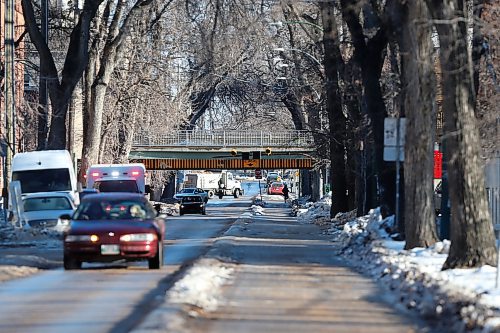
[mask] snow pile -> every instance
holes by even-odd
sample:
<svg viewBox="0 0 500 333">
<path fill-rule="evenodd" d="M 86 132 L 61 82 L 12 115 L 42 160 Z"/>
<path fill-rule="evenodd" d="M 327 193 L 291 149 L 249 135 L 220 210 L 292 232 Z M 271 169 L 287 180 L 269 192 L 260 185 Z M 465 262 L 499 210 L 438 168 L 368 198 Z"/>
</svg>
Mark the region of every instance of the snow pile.
<svg viewBox="0 0 500 333">
<path fill-rule="evenodd" d="M 2 266 L 4 265 L 0 266 L 0 282 L 3 282 L 11 279 L 23 277 L 28 276 L 34 274 L 38 272 L 38 269 L 33 267 L 21 266 Z"/>
<path fill-rule="evenodd" d="M 394 220 L 393 215 L 383 220 L 379 208 L 370 210 L 369 214 L 361 217 L 355 218 L 355 211 L 347 213 L 339 214 L 333 219 L 329 232 L 335 236 L 337 240 L 342 241 L 346 247 L 353 244 L 364 244 L 370 241 L 387 238 L 390 238 L 394 228 Z"/>
<path fill-rule="evenodd" d="M 264 215 L 264 210 L 262 206 L 256 205 L 252 205 L 251 208 L 252 214 L 255 215 Z"/>
<path fill-rule="evenodd" d="M 37 246 L 60 247 L 62 239 L 62 233 L 56 230 L 47 228 L 31 228 L 27 225 L 22 228 L 16 227 L 11 223 L 2 221 L 0 224 L 0 246 Z"/>
<path fill-rule="evenodd" d="M 186 275 L 180 280 L 176 282 L 172 289 L 166 292 L 170 302 L 175 303 L 180 303 L 189 304 L 198 308 L 204 311 L 215 311 L 219 304 L 220 288 L 230 280 L 234 271 L 229 264 L 223 264 L 213 259 L 203 259 L 187 271 Z M 197 313 L 192 311 L 191 316 Z"/>
<path fill-rule="evenodd" d="M 390 291 L 395 302 L 398 302 L 408 309 L 416 311 L 424 318 L 435 322 L 447 331 L 462 332 L 472 330 L 480 332 L 493 332 L 500 331 L 500 313 L 498 309 L 500 302 L 500 292 L 494 285 L 496 268 L 487 266 L 477 269 L 457 269 L 441 271 L 441 267 L 446 259 L 450 244 L 447 240 L 437 243 L 428 249 L 418 248 L 408 251 L 404 250 L 404 242 L 391 240 L 391 236 L 394 228 L 394 217 L 382 219 L 379 209 L 373 209 L 368 215 L 343 223 L 332 224 L 330 231 L 343 246 L 343 252 L 348 258 L 353 260 L 358 269 L 372 276 Z"/>
<path fill-rule="evenodd" d="M 313 223 L 321 226 L 330 224 L 331 222 L 330 214 L 331 200 L 331 195 L 325 195 L 320 201 L 316 202 L 307 202 L 303 208 L 299 208 L 297 212 L 297 219 L 299 223 Z"/>
</svg>

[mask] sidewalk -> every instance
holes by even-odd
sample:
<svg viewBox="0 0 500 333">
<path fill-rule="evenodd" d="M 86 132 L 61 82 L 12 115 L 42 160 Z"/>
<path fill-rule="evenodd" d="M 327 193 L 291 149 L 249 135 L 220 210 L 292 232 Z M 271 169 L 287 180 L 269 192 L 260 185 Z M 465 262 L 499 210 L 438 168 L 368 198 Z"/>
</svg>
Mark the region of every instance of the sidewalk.
<svg viewBox="0 0 500 333">
<path fill-rule="evenodd" d="M 391 301 L 380 287 L 370 279 L 353 271 L 348 263 L 336 254 L 339 247 L 314 224 L 299 224 L 295 218 L 288 216 L 290 208 L 265 208 L 265 215 L 240 218 L 217 242 L 206 258 L 197 264 L 214 269 L 223 268 L 225 273 L 221 284 L 210 288 L 211 298 L 210 303 L 192 299 L 185 294 L 169 294 L 165 303 L 150 315 L 147 319 L 135 332 L 348 332 L 430 332 L 423 322 L 389 306 Z M 206 295 L 198 291 L 198 297 L 207 299 Z"/>
</svg>

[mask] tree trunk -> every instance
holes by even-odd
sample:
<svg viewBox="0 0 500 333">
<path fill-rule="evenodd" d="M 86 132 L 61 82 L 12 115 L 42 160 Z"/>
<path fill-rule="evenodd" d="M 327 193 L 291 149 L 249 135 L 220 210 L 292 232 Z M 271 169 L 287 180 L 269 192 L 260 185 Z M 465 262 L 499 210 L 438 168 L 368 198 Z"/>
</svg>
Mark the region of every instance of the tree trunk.
<svg viewBox="0 0 500 333">
<path fill-rule="evenodd" d="M 135 107 L 129 112 L 122 114 L 122 119 L 120 119 L 120 123 L 123 125 L 119 127 L 118 136 L 119 141 L 118 148 L 118 163 L 127 163 L 129 153 L 132 147 L 134 130 L 136 122 L 136 117 Z"/>
<path fill-rule="evenodd" d="M 102 121 L 106 94 L 108 85 L 115 68 L 122 58 L 124 51 L 124 44 L 127 37 L 130 36 L 130 26 L 134 20 L 147 10 L 152 3 L 152 0 L 137 0 L 134 5 L 126 15 L 123 14 L 127 6 L 127 2 L 120 2 L 113 15 L 113 20 L 109 28 L 109 34 L 106 39 L 106 43 L 99 61 L 99 70 L 95 79 L 87 75 L 87 79 L 94 79 L 91 88 L 91 94 L 86 117 L 89 121 L 86 125 L 86 138 L 82 153 L 82 173 L 91 165 L 99 162 L 101 142 Z M 97 59 L 91 63 L 96 64 Z"/>
<path fill-rule="evenodd" d="M 368 150 L 366 154 L 368 160 L 366 185 L 367 191 L 366 195 L 367 207 L 371 208 L 380 205 L 385 215 L 394 212 L 395 171 L 392 165 L 383 161 L 384 118 L 386 117 L 386 110 L 380 85 L 380 79 L 384 56 L 384 51 L 387 45 L 386 29 L 383 25 L 379 25 L 379 29 L 373 37 L 369 38 L 364 35 L 363 28 L 360 21 L 361 2 L 356 0 L 341 0 L 342 14 L 349 28 L 355 49 L 354 58 L 361 68 L 363 85 L 364 89 L 363 93 L 362 110 L 369 116 L 371 123 L 371 135 L 373 142 L 364 142 L 364 149 Z"/>
<path fill-rule="evenodd" d="M 450 233 L 451 243 L 450 252 L 442 269 L 456 268 L 479 267 L 485 264 L 496 266 L 496 251 L 493 227 L 489 213 L 486 197 L 483 167 L 480 160 L 480 143 L 474 110 L 475 98 L 473 86 L 473 73 L 471 56 L 467 43 L 467 12 L 463 1 L 455 0 L 432 1 L 426 0 L 433 18 L 439 22 L 436 26 L 439 35 L 440 47 L 440 58 L 442 67 L 443 83 L 444 137 L 446 149 L 444 158 L 448 165 L 449 188 L 451 208 L 451 224 Z"/>
<path fill-rule="evenodd" d="M 70 98 L 64 93 L 58 94 L 59 98 L 52 100 L 52 114 L 51 121 L 50 130 L 48 138 L 47 148 L 52 149 L 66 149 L 66 137 L 66 127 L 67 115 L 69 106 Z"/>
<path fill-rule="evenodd" d="M 481 19 L 484 0 L 473 0 L 473 29 L 472 52 L 472 59 L 474 71 L 473 79 L 474 85 L 474 93 L 476 97 L 479 90 L 480 82 L 479 78 L 480 70 L 480 61 L 483 51 L 483 43 L 484 39 L 480 28 L 480 24 L 478 23 Z"/>
<path fill-rule="evenodd" d="M 332 0 L 329 2 L 323 2 L 320 4 L 323 29 L 324 63 L 326 82 L 326 107 L 329 119 L 330 147 L 332 197 L 331 216 L 335 216 L 339 212 L 348 212 L 347 179 L 345 166 L 346 162 L 345 158 L 346 126 L 347 121 L 343 111 L 339 91 L 337 61 L 341 61 L 339 46 L 337 27 L 334 14 L 334 4 Z"/>
<path fill-rule="evenodd" d="M 429 13 L 423 1 L 415 0 L 402 5 L 402 27 L 399 42 L 401 48 L 402 78 L 402 87 L 404 91 L 404 107 L 406 115 L 405 174 L 405 249 L 411 249 L 417 247 L 429 247 L 438 241 L 435 222 L 435 214 L 433 198 L 433 131 L 434 127 L 433 118 L 435 99 L 434 91 L 435 85 L 433 54 L 433 44 L 431 39 L 432 27 L 428 25 Z"/>
<path fill-rule="evenodd" d="M 70 36 L 65 62 L 62 71 L 61 79 L 59 82 L 59 73 L 50 50 L 44 36 L 38 27 L 31 0 L 23 0 L 21 2 L 27 30 L 28 30 L 30 37 L 36 48 L 43 64 L 42 73 L 47 75 L 49 95 L 52 106 L 52 117 L 48 139 L 47 148 L 52 149 L 66 149 L 66 120 L 69 103 L 73 92 L 78 82 L 81 78 L 88 61 L 88 50 L 90 25 L 96 14 L 98 8 L 103 0 L 86 0 L 81 13 L 79 19 Z"/>
</svg>

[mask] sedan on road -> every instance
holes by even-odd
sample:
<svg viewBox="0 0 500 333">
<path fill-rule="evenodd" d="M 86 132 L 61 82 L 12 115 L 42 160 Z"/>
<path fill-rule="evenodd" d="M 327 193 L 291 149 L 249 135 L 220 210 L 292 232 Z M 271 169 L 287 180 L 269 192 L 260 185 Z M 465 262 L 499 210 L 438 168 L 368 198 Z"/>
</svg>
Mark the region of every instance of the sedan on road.
<svg viewBox="0 0 500 333">
<path fill-rule="evenodd" d="M 73 202 L 73 199 L 69 193 L 65 192 L 38 192 L 24 195 L 22 199 L 24 211 L 22 218 L 30 227 L 39 228 L 50 228 L 61 232 L 65 227 L 59 219 L 59 216 L 66 214 L 71 215 L 76 208 Z"/>
<path fill-rule="evenodd" d="M 201 196 L 197 195 L 191 195 L 189 196 L 183 196 L 181 197 L 180 210 L 179 212 L 181 216 L 182 215 L 188 213 L 196 213 L 206 215 L 206 203 Z"/>
<path fill-rule="evenodd" d="M 268 190 L 268 194 L 277 194 L 282 195 L 283 193 L 284 183 L 280 182 L 274 182 L 269 186 Z"/>
<path fill-rule="evenodd" d="M 159 269 L 163 263 L 163 244 L 165 229 L 165 221 L 142 194 L 132 193 L 101 193 L 88 195 L 83 199 L 72 217 L 66 214 L 60 218 L 70 220 L 70 226 L 64 237 L 64 269 L 80 269 L 83 262 L 111 262 L 122 259 L 129 261 L 147 260 L 150 269 Z"/>
</svg>

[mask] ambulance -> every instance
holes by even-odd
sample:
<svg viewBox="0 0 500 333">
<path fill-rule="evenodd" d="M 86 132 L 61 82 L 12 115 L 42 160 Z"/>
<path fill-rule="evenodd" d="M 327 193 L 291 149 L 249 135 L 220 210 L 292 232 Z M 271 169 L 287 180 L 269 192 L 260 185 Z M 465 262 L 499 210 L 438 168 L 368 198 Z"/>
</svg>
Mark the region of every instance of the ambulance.
<svg viewBox="0 0 500 333">
<path fill-rule="evenodd" d="M 91 188 L 96 189 L 100 192 L 129 192 L 146 194 L 146 169 L 143 163 L 132 163 L 128 164 L 100 164 L 92 165 L 87 171 L 86 177 L 87 183 L 87 188 Z"/>
</svg>

